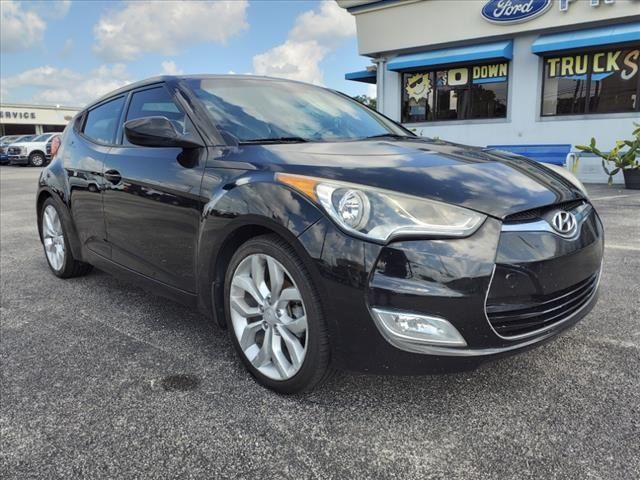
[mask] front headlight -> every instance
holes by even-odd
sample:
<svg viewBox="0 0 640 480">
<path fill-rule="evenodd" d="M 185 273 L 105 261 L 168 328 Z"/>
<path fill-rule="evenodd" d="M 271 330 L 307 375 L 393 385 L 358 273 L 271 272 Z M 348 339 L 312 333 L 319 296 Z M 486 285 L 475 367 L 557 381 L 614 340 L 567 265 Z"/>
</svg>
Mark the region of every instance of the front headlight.
<svg viewBox="0 0 640 480">
<path fill-rule="evenodd" d="M 588 194 L 586 189 L 582 182 L 571 172 L 565 168 L 554 164 L 545 163 L 544 166 L 552 170 L 562 176 L 580 190 L 584 194 L 585 198 L 588 198 Z"/>
<path fill-rule="evenodd" d="M 486 216 L 464 208 L 372 187 L 298 175 L 276 173 L 276 180 L 299 191 L 320 205 L 324 210 L 342 229 L 356 236 L 385 243 L 394 238 L 412 236 L 445 237 L 465 237 L 474 233 L 484 221 Z"/>
</svg>

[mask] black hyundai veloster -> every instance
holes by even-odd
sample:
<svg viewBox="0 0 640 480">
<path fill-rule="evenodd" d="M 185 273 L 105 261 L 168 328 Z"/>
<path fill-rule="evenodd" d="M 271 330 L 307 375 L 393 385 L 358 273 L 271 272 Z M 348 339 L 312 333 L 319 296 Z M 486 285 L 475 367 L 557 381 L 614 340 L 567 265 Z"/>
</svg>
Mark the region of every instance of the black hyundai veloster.
<svg viewBox="0 0 640 480">
<path fill-rule="evenodd" d="M 38 226 L 46 257 L 53 273 L 62 279 L 86 274 L 93 266 L 138 282 L 155 292 L 200 308 L 228 331 L 241 360 L 260 383 L 281 393 L 311 390 L 336 369 L 376 373 L 413 374 L 452 372 L 475 367 L 484 362 L 538 345 L 577 323 L 596 303 L 603 251 L 603 227 L 580 182 L 563 169 L 545 166 L 520 156 L 420 137 L 340 93 L 298 82 L 246 76 L 159 77 L 122 88 L 87 106 L 66 128 L 53 161 L 41 174 L 37 196 Z"/>
</svg>

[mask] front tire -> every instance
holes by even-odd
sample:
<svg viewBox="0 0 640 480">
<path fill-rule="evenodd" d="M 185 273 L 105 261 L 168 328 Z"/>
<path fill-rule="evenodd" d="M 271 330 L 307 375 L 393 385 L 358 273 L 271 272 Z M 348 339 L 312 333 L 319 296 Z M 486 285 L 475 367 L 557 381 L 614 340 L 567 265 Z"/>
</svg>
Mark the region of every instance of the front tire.
<svg viewBox="0 0 640 480">
<path fill-rule="evenodd" d="M 329 340 L 319 297 L 307 269 L 293 248 L 276 235 L 264 235 L 251 240 L 242 245 L 233 256 L 225 277 L 225 312 L 232 342 L 244 365 L 260 384 L 280 393 L 289 394 L 310 391 L 328 377 L 331 372 Z"/>
<path fill-rule="evenodd" d="M 64 228 L 61 215 L 53 199 L 48 198 L 43 204 L 40 214 L 41 229 L 42 235 L 41 237 L 47 261 L 52 272 L 57 276 L 61 278 L 70 278 L 85 275 L 92 270 L 92 265 L 76 260 L 69 246 L 68 238 Z"/>
<path fill-rule="evenodd" d="M 35 167 L 40 167 L 44 166 L 45 162 L 45 157 L 42 153 L 38 152 L 34 152 L 29 155 L 29 165 Z"/>
</svg>

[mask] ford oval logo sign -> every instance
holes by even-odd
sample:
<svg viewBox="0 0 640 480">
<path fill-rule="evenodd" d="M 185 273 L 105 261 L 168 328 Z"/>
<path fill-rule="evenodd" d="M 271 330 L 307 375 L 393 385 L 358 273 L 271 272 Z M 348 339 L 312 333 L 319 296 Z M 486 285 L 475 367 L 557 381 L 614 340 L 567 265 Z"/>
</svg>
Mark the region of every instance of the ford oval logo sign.
<svg viewBox="0 0 640 480">
<path fill-rule="evenodd" d="M 489 0 L 482 9 L 482 16 L 488 21 L 500 24 L 507 24 L 528 21 L 546 12 L 552 4 L 552 0 Z"/>
</svg>

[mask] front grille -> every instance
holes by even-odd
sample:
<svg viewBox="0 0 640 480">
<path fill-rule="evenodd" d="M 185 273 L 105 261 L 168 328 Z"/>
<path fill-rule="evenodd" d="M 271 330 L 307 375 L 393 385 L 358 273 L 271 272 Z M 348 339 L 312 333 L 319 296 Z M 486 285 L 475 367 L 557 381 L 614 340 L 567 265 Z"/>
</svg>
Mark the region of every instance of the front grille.
<svg viewBox="0 0 640 480">
<path fill-rule="evenodd" d="M 515 297 L 511 298 L 487 299 L 486 312 L 491 325 L 498 334 L 505 337 L 512 337 L 531 333 L 561 321 L 577 311 L 589 301 L 597 286 L 598 274 L 594 274 L 586 279 L 570 287 L 552 294 L 535 296 L 524 299 Z"/>
<path fill-rule="evenodd" d="M 18 155 L 21 153 L 21 149 L 18 147 L 9 147 L 8 150 L 8 154 L 13 155 Z"/>
<path fill-rule="evenodd" d="M 527 210 L 509 215 L 504 219 L 504 223 L 513 222 L 521 222 L 540 219 L 551 210 L 558 209 L 566 211 L 571 211 L 585 203 L 583 200 L 574 200 L 565 202 Z"/>
<path fill-rule="evenodd" d="M 0 147 L 0 154 L 5 154 L 6 152 L 6 148 L 4 147 Z"/>
</svg>

